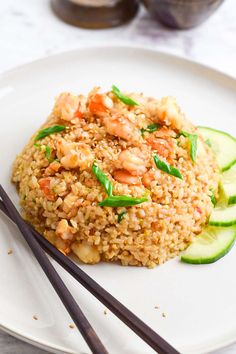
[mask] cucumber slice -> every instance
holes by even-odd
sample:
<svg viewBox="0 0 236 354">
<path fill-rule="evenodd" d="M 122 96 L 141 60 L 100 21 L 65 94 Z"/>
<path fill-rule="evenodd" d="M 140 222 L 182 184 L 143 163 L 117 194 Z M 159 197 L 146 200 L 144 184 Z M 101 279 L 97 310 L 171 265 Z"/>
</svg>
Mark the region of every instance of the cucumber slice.
<svg viewBox="0 0 236 354">
<path fill-rule="evenodd" d="M 231 226 L 236 224 L 236 203 L 235 205 L 231 205 L 226 207 L 218 207 L 214 208 L 209 219 L 209 225 L 214 226 L 220 226 L 224 227 Z"/>
<path fill-rule="evenodd" d="M 200 127 L 202 126 L 198 127 L 198 128 L 205 140 L 209 142 L 214 153 L 215 153 L 217 162 L 221 170 L 221 171 L 225 171 L 229 169 L 235 162 L 236 164 L 236 139 L 229 134 L 221 131 L 206 127 Z"/>
<path fill-rule="evenodd" d="M 181 256 L 181 261 L 186 263 L 197 264 L 207 264 L 215 262 L 224 256 L 232 247 L 236 239 L 236 231 L 230 228 L 226 229 L 207 227 L 201 234 L 196 237 L 192 244 L 185 250 Z"/>
<path fill-rule="evenodd" d="M 221 188 L 223 192 L 224 198 L 228 204 L 236 204 L 236 165 L 233 165 L 230 169 L 222 174 L 221 181 Z"/>
</svg>

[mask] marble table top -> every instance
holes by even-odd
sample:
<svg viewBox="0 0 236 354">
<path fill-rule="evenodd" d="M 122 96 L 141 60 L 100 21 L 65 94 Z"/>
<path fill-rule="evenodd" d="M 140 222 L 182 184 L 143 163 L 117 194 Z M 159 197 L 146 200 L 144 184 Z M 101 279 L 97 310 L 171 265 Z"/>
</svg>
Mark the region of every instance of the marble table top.
<svg viewBox="0 0 236 354">
<path fill-rule="evenodd" d="M 236 77 L 236 0 L 227 0 L 209 20 L 201 26 L 195 29 L 184 31 L 169 30 L 156 23 L 142 7 L 137 17 L 129 24 L 115 29 L 101 30 L 95 31 L 78 29 L 65 24 L 56 18 L 51 11 L 48 0 L 9 0 L 0 2 L 0 51 L 1 55 L 0 64 L 0 72 L 4 71 L 42 57 L 65 51 L 95 44 L 130 44 L 148 47 L 183 56 L 216 68 Z M 20 341 L 0 331 L 0 354 L 42 354 L 46 352 Z M 236 354 L 236 344 L 213 353 L 216 354 Z"/>
</svg>

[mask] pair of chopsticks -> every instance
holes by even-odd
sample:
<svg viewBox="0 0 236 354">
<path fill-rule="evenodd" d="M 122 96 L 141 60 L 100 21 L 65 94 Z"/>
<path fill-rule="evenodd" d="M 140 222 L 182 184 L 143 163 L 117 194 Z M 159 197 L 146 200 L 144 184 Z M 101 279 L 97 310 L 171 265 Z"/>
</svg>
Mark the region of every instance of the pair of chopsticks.
<svg viewBox="0 0 236 354">
<path fill-rule="evenodd" d="M 179 352 L 175 349 L 153 330 L 103 288 L 66 256 L 58 250 L 41 235 L 23 220 L 1 185 L 0 186 L 0 210 L 10 218 L 18 227 L 35 256 L 41 267 L 51 283 L 62 302 L 85 340 L 93 353 L 98 354 L 107 354 L 108 352 L 73 297 L 60 277 L 44 252 L 44 251 L 55 260 L 82 285 L 102 303 L 159 354 L 179 354 Z"/>
</svg>

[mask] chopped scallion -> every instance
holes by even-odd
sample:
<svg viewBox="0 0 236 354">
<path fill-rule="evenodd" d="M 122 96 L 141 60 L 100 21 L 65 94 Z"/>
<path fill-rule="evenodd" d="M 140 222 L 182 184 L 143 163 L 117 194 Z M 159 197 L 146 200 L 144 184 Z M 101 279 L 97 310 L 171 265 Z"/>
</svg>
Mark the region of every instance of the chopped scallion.
<svg viewBox="0 0 236 354">
<path fill-rule="evenodd" d="M 198 136 L 195 134 L 191 134 L 184 131 L 180 131 L 178 135 L 178 136 L 182 136 L 181 135 L 188 138 L 190 143 L 190 156 L 193 162 L 197 161 L 196 160 L 197 152 L 197 144 Z"/>
<path fill-rule="evenodd" d="M 52 162 L 53 159 L 51 155 L 52 153 L 52 149 L 48 146 L 46 144 L 45 149 L 45 155 L 48 161 L 51 162 Z"/>
<path fill-rule="evenodd" d="M 44 138 L 45 137 L 52 134 L 62 131 L 66 129 L 66 127 L 61 125 L 54 125 L 56 126 L 52 126 L 39 131 L 35 138 L 35 141 L 37 141 Z"/>
<path fill-rule="evenodd" d="M 156 165 L 156 167 L 164 172 L 168 173 L 169 174 L 178 178 L 183 179 L 183 177 L 179 170 L 178 169 L 159 159 L 158 155 L 156 154 L 154 157 L 154 161 Z"/>
<path fill-rule="evenodd" d="M 119 224 L 121 222 L 125 215 L 126 214 L 128 213 L 125 211 L 123 212 L 122 212 L 118 214 L 117 213 L 117 218 Z"/>
<path fill-rule="evenodd" d="M 143 136 L 145 132 L 152 133 L 156 131 L 160 128 L 161 125 L 159 124 L 153 123 L 155 124 L 148 125 L 147 128 L 142 128 L 141 131 L 141 135 Z"/>
<path fill-rule="evenodd" d="M 127 105 L 132 106 L 138 105 L 138 103 L 133 100 L 129 97 L 125 95 L 114 85 L 112 85 L 112 91 L 115 96 L 121 101 Z"/>
<path fill-rule="evenodd" d="M 112 196 L 113 190 L 113 186 L 109 179 L 108 178 L 105 174 L 98 166 L 96 163 L 97 162 L 94 162 L 92 167 L 92 171 L 95 176 L 100 183 L 102 184 L 105 189 L 108 196 Z"/>
<path fill-rule="evenodd" d="M 41 149 L 41 145 L 36 143 L 33 145 L 40 150 Z"/>
<path fill-rule="evenodd" d="M 98 204 L 100 206 L 116 207 L 131 206 L 135 205 L 148 201 L 148 199 L 146 198 L 135 198 L 128 196 L 123 195 L 119 196 L 110 196 Z"/>
<path fill-rule="evenodd" d="M 210 189 L 210 193 L 212 193 L 210 195 L 211 201 L 214 207 L 216 206 L 216 199 L 214 194 L 214 190 L 212 189 Z"/>
</svg>

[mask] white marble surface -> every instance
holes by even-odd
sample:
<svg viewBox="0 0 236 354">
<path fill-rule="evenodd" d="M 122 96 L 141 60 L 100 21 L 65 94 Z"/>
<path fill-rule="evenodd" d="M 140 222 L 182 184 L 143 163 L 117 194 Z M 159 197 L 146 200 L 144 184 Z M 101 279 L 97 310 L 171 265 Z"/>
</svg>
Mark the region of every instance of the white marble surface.
<svg viewBox="0 0 236 354">
<path fill-rule="evenodd" d="M 72 27 L 63 23 L 52 14 L 48 0 L 23 0 L 19 1 L 11 0 L 4 1 L 0 0 L 0 72 L 45 56 L 60 52 L 94 44 L 129 43 L 150 47 L 184 56 L 217 68 L 236 77 L 236 0 L 226 0 L 219 10 L 204 24 L 196 29 L 185 31 L 175 31 L 166 29 L 159 25 L 142 9 L 134 21 L 126 26 L 115 29 L 95 31 L 83 30 Z M 45 352 L 24 343 L 0 331 L 0 354 L 41 354 Z M 218 351 L 214 354 L 236 354 L 236 345 Z"/>
</svg>

